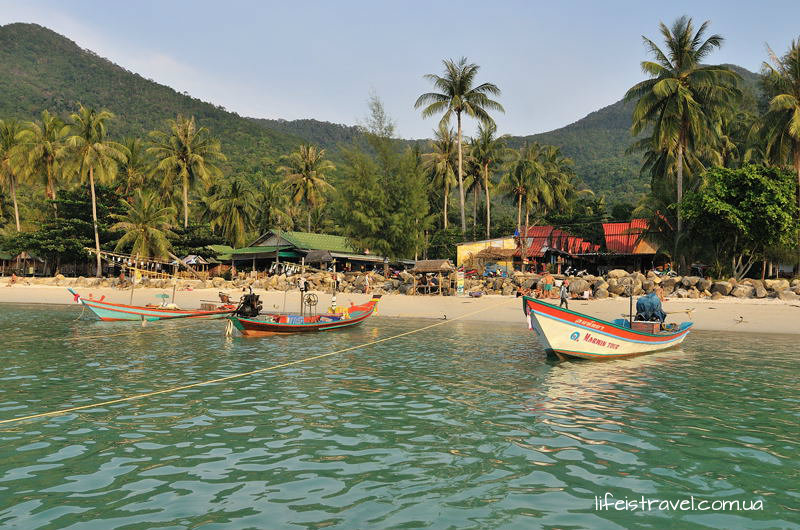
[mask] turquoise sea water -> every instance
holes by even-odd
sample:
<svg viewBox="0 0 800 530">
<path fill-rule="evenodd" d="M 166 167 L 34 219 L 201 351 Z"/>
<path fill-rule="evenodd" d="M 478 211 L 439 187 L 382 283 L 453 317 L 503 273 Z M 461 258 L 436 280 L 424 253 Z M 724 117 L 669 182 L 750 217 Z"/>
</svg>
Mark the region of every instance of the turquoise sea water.
<svg viewBox="0 0 800 530">
<path fill-rule="evenodd" d="M 457 321 L 368 347 L 240 379 L 69 414 L 0 425 L 0 529 L 357 528 L 605 528 L 800 528 L 800 357 L 796 337 L 695 332 L 682 349 L 608 362 L 557 362 L 546 358 L 521 321 L 502 325 Z M 333 351 L 428 325 L 426 320 L 375 318 L 359 327 L 329 333 L 267 338 L 225 338 L 221 321 L 173 321 L 147 325 L 77 321 L 77 308 L 0 305 L 0 420 L 215 378 Z M 619 499 L 763 501 L 763 510 L 598 510 L 595 497 L 608 493 Z"/>
</svg>

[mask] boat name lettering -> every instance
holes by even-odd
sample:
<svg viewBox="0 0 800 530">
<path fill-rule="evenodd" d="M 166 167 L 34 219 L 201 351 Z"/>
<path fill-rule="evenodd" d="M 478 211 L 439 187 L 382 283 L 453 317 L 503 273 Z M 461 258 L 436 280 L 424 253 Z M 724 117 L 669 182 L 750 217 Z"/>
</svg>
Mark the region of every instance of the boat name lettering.
<svg viewBox="0 0 800 530">
<path fill-rule="evenodd" d="M 589 342 L 596 345 L 612 349 L 618 349 L 620 345 L 605 340 L 597 337 L 595 337 L 588 333 L 584 334 L 584 341 Z"/>
<path fill-rule="evenodd" d="M 605 328 L 603 325 L 593 321 L 578 318 L 575 322 L 580 325 L 587 327 L 590 327 L 596 329 L 601 330 Z"/>
</svg>

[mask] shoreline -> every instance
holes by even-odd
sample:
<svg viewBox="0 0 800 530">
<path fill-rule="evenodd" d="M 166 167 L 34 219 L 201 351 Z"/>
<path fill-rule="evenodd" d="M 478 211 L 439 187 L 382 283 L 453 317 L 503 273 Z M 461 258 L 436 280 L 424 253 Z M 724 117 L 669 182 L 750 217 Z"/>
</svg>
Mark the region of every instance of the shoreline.
<svg viewBox="0 0 800 530">
<path fill-rule="evenodd" d="M 783 301 L 776 299 L 746 299 L 728 298 L 715 300 L 705 299 L 668 298 L 663 305 L 669 321 L 678 322 L 689 320 L 695 322 L 694 330 L 781 334 L 800 334 L 800 303 Z M 460 316 L 462 320 L 492 323 L 504 322 L 524 324 L 520 298 L 500 295 L 486 295 L 480 298 L 441 296 L 411 296 L 399 294 L 384 294 L 377 310 L 380 317 L 405 318 L 452 319 Z M 66 287 L 39 285 L 17 285 L 10 287 L 3 285 L 0 289 L 0 304 L 12 303 L 75 305 Z M 618 297 L 598 300 L 570 300 L 570 309 L 605 320 L 628 316 L 629 299 Z M 281 291 L 254 289 L 261 298 L 264 311 L 300 311 L 300 291 Z M 176 292 L 176 303 L 182 308 L 197 308 L 202 301 L 217 301 L 220 289 L 207 288 Z M 105 297 L 108 302 L 130 304 L 130 291 L 109 287 L 73 288 L 84 296 Z M 158 302 L 157 294 L 173 294 L 171 289 L 141 287 L 134 290 L 133 305 L 141 305 Z M 356 293 L 337 293 L 337 303 L 341 305 L 358 304 L 368 300 L 371 295 Z M 330 303 L 330 293 L 311 290 L 319 297 L 321 308 Z M 242 289 L 227 289 L 233 299 L 238 299 Z"/>
</svg>

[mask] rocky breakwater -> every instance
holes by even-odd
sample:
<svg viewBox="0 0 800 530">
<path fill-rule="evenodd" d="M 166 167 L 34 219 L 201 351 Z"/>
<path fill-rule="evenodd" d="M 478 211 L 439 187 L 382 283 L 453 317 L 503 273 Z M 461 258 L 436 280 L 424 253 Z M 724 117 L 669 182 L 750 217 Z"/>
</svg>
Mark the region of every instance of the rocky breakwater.
<svg viewBox="0 0 800 530">
<path fill-rule="evenodd" d="M 800 279 L 772 279 L 714 280 L 693 276 L 660 277 L 652 271 L 645 274 L 615 269 L 602 276 L 566 277 L 562 275 L 553 275 L 557 280 L 570 279 L 570 293 L 579 296 L 589 291 L 592 297 L 598 299 L 647 294 L 660 287 L 666 296 L 693 299 L 705 298 L 774 299 L 793 301 L 800 300 Z M 414 275 L 402 271 L 397 277 L 387 278 L 376 272 L 340 272 L 336 274 L 339 293 L 364 293 L 369 285 L 369 292 L 375 294 L 412 294 L 414 286 Z M 276 275 L 265 278 L 253 278 L 245 276 L 228 280 L 216 276 L 207 280 L 183 279 L 177 280 L 177 289 L 184 290 L 211 288 L 223 291 L 249 288 L 276 291 L 298 290 L 300 275 Z M 516 272 L 508 277 L 465 278 L 465 292 L 479 292 L 489 295 L 514 295 L 518 292 L 544 288 L 543 275 Z M 34 278 L 18 278 L 18 284 L 90 288 L 94 287 L 129 289 L 131 283 L 126 279 L 85 277 L 71 278 L 58 275 L 54 277 Z M 332 292 L 334 275 L 329 271 L 304 274 L 309 291 Z M 144 278 L 137 287 L 167 289 L 173 289 L 173 280 Z"/>
</svg>

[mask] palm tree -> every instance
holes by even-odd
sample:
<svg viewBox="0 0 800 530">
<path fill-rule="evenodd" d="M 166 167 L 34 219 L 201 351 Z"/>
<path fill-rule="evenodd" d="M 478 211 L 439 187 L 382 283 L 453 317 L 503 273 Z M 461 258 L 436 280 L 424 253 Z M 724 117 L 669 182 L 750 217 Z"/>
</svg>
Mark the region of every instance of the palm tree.
<svg viewBox="0 0 800 530">
<path fill-rule="evenodd" d="M 520 237 L 524 237 L 522 229 L 522 211 L 523 203 L 530 205 L 529 197 L 533 190 L 532 178 L 534 173 L 540 173 L 545 171 L 537 157 L 538 143 L 533 146 L 526 146 L 517 151 L 513 151 L 505 164 L 506 172 L 501 180 L 499 189 L 503 193 L 516 199 L 517 205 L 517 232 Z"/>
<path fill-rule="evenodd" d="M 632 135 L 639 135 L 647 126 L 652 126 L 652 136 L 636 144 L 635 148 L 657 152 L 672 152 L 676 162 L 677 188 L 677 203 L 683 199 L 683 174 L 687 155 L 706 144 L 714 143 L 715 122 L 718 113 L 729 106 L 733 98 L 739 94 L 736 84 L 738 76 L 725 66 L 702 65 L 701 61 L 722 44 L 723 38 L 716 34 L 705 37 L 710 21 L 704 22 L 695 33 L 692 18 L 684 16 L 677 19 L 670 28 L 660 22 L 660 30 L 664 38 L 666 49 L 662 51 L 656 43 L 643 36 L 644 43 L 656 61 L 642 61 L 641 68 L 651 77 L 635 85 L 625 94 L 625 101 L 636 101 L 632 121 Z M 682 227 L 680 215 L 677 216 L 676 249 Z"/>
<path fill-rule="evenodd" d="M 769 109 L 764 118 L 761 132 L 765 142 L 765 152 L 767 159 L 774 163 L 792 165 L 797 175 L 797 201 L 800 208 L 800 39 L 792 42 L 788 51 L 784 56 L 779 57 L 768 47 L 771 63 L 764 62 L 762 70 L 765 91 L 770 98 Z"/>
<path fill-rule="evenodd" d="M 332 185 L 326 181 L 327 174 L 335 169 L 334 164 L 325 158 L 325 150 L 309 145 L 303 144 L 295 151 L 283 158 L 286 165 L 279 167 L 278 171 L 283 174 L 285 184 L 290 193 L 295 205 L 305 204 L 307 216 L 307 231 L 311 232 L 311 220 L 312 210 L 321 206 L 324 201 L 324 196 L 326 192 L 333 189 Z"/>
<path fill-rule="evenodd" d="M 220 188 L 217 194 L 213 196 L 210 205 L 210 210 L 213 217 L 211 224 L 212 229 L 220 229 L 224 238 L 235 248 L 244 246 L 247 234 L 251 227 L 254 216 L 256 200 L 254 193 L 246 181 L 241 178 L 233 178 Z"/>
<path fill-rule="evenodd" d="M 475 78 L 480 66 L 468 62 L 464 56 L 457 62 L 451 59 L 443 60 L 444 76 L 429 73 L 425 76 L 440 92 L 423 93 L 415 102 L 414 108 L 424 107 L 421 115 L 425 118 L 440 113 L 444 113 L 440 123 L 446 126 L 455 113 L 457 121 L 458 177 L 462 234 L 466 236 L 465 197 L 463 183 L 462 124 L 462 112 L 486 124 L 494 123 L 487 110 L 504 111 L 502 105 L 488 96 L 500 96 L 501 90 L 493 83 L 485 83 L 475 86 Z"/>
<path fill-rule="evenodd" d="M 29 174 L 37 178 L 44 184 L 46 197 L 51 200 L 56 199 L 56 178 L 58 171 L 58 165 L 64 155 L 63 150 L 64 139 L 69 132 L 69 127 L 58 117 L 45 110 L 41 114 L 41 121 L 27 122 L 24 137 L 26 154 L 25 159 Z"/>
<path fill-rule="evenodd" d="M 95 176 L 100 183 L 109 183 L 116 177 L 118 165 L 124 161 L 125 157 L 122 146 L 106 139 L 106 122 L 113 118 L 113 114 L 104 110 L 98 112 L 93 109 L 80 105 L 78 112 L 71 114 L 71 134 L 66 141 L 66 148 L 72 156 L 74 162 L 77 166 L 77 176 L 82 180 L 88 176 L 88 180 L 91 193 L 93 222 L 96 257 L 96 277 L 101 275 L 101 262 L 95 187 Z"/>
<path fill-rule="evenodd" d="M 262 233 L 274 227 L 279 227 L 285 229 L 289 229 L 292 225 L 292 220 L 287 212 L 287 205 L 288 199 L 285 188 L 281 182 L 273 182 L 264 178 L 261 193 L 257 203 L 261 204 L 257 214 L 257 227 Z"/>
<path fill-rule="evenodd" d="M 471 145 L 471 155 L 480 166 L 485 196 L 486 218 L 486 239 L 490 238 L 491 216 L 490 208 L 491 208 L 490 192 L 489 191 L 492 171 L 503 158 L 507 151 L 505 140 L 505 136 L 498 138 L 496 135 L 496 126 L 492 124 L 485 125 L 481 124 L 478 129 L 478 132 Z"/>
<path fill-rule="evenodd" d="M 119 173 L 121 180 L 118 192 L 128 198 L 136 189 L 145 189 L 148 179 L 148 162 L 145 149 L 142 140 L 138 138 L 125 138 L 122 143 L 124 149 L 125 159 L 119 169 Z"/>
<path fill-rule="evenodd" d="M 173 189 L 177 181 L 182 188 L 183 196 L 184 229 L 188 227 L 189 209 L 189 191 L 197 182 L 208 183 L 213 176 L 221 173 L 215 162 L 226 161 L 218 141 L 210 137 L 209 132 L 205 127 L 198 128 L 194 117 L 188 118 L 178 115 L 176 120 L 168 120 L 167 131 L 154 131 L 150 133 L 152 144 L 146 151 L 156 158 L 156 169 L 164 173 L 163 187 Z"/>
<path fill-rule="evenodd" d="M 9 188 L 13 203 L 16 228 L 17 232 L 21 231 L 16 190 L 20 174 L 24 170 L 20 162 L 19 150 L 24 138 L 23 129 L 19 122 L 15 119 L 9 120 L 0 120 L 0 176 L 5 182 Z"/>
<path fill-rule="evenodd" d="M 170 245 L 167 237 L 173 234 L 170 230 L 175 213 L 173 208 L 162 206 L 159 197 L 153 192 L 136 189 L 130 202 L 123 201 L 127 210 L 124 215 L 113 215 L 119 221 L 112 226 L 112 230 L 117 230 L 125 232 L 117 244 L 115 250 L 119 251 L 128 247 L 132 247 L 131 254 L 144 258 L 151 258 L 162 259 L 168 257 Z"/>
<path fill-rule="evenodd" d="M 422 166 L 431 176 L 435 188 L 443 190 L 443 227 L 446 231 L 448 227 L 448 203 L 451 187 L 456 183 L 455 170 L 456 146 L 453 131 L 441 122 L 435 134 L 435 139 L 429 142 L 433 152 L 422 155 Z"/>
</svg>

